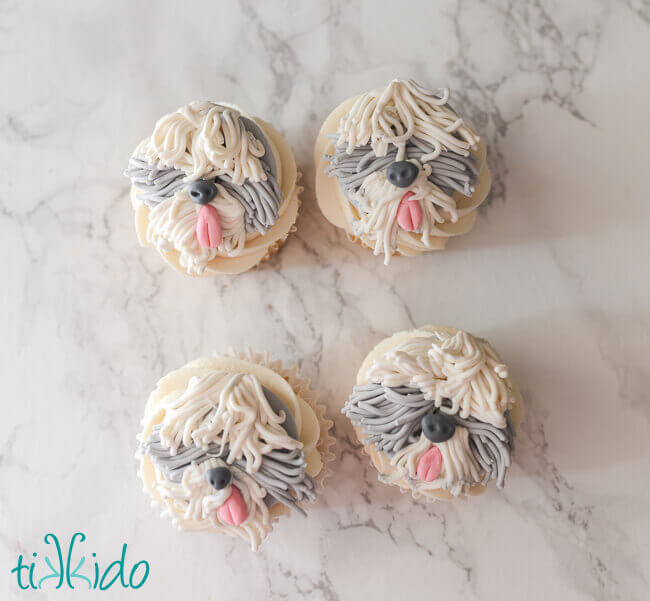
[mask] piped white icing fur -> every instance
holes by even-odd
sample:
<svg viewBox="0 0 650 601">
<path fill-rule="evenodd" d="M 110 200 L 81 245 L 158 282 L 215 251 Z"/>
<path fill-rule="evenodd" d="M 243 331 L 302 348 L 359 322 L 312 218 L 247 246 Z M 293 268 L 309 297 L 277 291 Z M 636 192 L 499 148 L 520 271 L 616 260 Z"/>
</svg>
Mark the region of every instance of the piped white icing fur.
<svg viewBox="0 0 650 601">
<path fill-rule="evenodd" d="M 499 445 L 510 445 L 506 432 L 513 430 L 507 416 L 519 397 L 509 377 L 508 371 L 493 349 L 486 341 L 461 330 L 427 327 L 406 336 L 390 350 L 376 354 L 360 374 L 359 384 L 369 382 L 392 388 L 408 387 L 418 390 L 440 411 L 468 421 L 457 423 L 454 434 L 444 441 L 433 443 L 421 432 L 416 440 L 398 449 L 394 454 L 387 454 L 374 448 L 374 443 L 365 448 L 380 473 L 380 481 L 399 485 L 403 489 L 410 489 L 416 499 L 422 494 L 431 499 L 473 494 L 476 485 L 487 483 L 484 460 L 501 462 L 496 486 L 502 486 L 505 469 L 510 466 L 510 454 L 501 446 L 502 453 L 493 453 L 487 458 L 476 438 L 484 422 L 486 428 L 504 428 L 503 432 L 493 431 L 483 433 Z M 432 450 L 439 455 L 439 471 L 430 479 L 418 473 L 425 456 L 431 454 Z M 363 423 L 354 423 L 363 430 Z M 476 453 L 483 454 L 482 460 Z"/>
<path fill-rule="evenodd" d="M 161 422 L 160 434 L 162 444 L 174 453 L 181 445 L 188 446 L 193 444 L 206 449 L 211 443 L 228 445 L 230 451 L 226 461 L 230 463 L 236 458 L 244 457 L 247 471 L 256 471 L 260 465 L 264 454 L 274 449 L 294 449 L 302 447 L 302 443 L 290 437 L 282 426 L 284 418 L 273 411 L 264 394 L 259 380 L 251 374 L 232 374 L 216 371 L 200 377 L 192 378 L 183 394 L 175 398 L 166 399 L 158 409 L 165 414 Z"/>
<path fill-rule="evenodd" d="M 149 220 L 147 228 L 147 241 L 155 246 L 162 254 L 174 250 L 178 252 L 180 265 L 191 275 L 202 275 L 209 261 L 218 256 L 234 257 L 240 254 L 246 244 L 246 234 L 244 222 L 244 208 L 224 187 L 219 187 L 217 196 L 209 204 L 217 209 L 222 230 L 222 242 L 215 248 L 208 248 L 200 245 L 196 236 L 197 216 L 201 207 L 190 199 L 187 190 L 182 190 L 170 198 L 149 209 Z"/>
<path fill-rule="evenodd" d="M 272 469 L 283 470 L 277 452 L 303 453 L 307 474 L 322 480 L 323 462 L 332 458 L 327 450 L 332 441 L 327 436 L 325 447 L 321 450 L 321 428 L 330 426 L 311 404 L 315 396 L 306 381 L 297 377 L 296 370 L 283 368 L 282 363 L 254 353 L 237 354 L 233 351 L 230 357 L 203 358 L 191 363 L 161 380 L 147 403 L 140 440 L 144 444 L 155 432 L 158 448 L 166 449 L 171 459 L 193 446 L 204 449 L 208 458 L 203 455 L 184 468 L 180 480 L 169 476 L 164 467 L 153 461 L 149 450 L 142 446 L 139 453 L 141 478 L 155 503 L 161 503 L 177 528 L 189 531 L 215 531 L 244 539 L 255 550 L 271 530 L 273 521 L 290 509 L 286 504 L 269 502 L 268 491 L 264 486 L 264 477 L 274 480 Z M 246 506 L 247 518 L 236 527 L 222 515 L 224 503 L 232 508 L 232 495 L 216 490 L 205 480 L 208 469 L 222 466 L 230 467 L 232 480 L 227 489 L 240 493 Z M 296 423 L 300 440 L 293 439 L 285 429 L 285 409 L 275 413 L 261 385 L 269 388 L 282 398 Z M 263 466 L 270 457 L 275 459 L 275 467 Z"/>
<path fill-rule="evenodd" d="M 241 185 L 246 178 L 255 181 L 265 180 L 267 176 L 259 158 L 264 155 L 265 149 L 263 143 L 246 130 L 240 120 L 238 111 L 209 102 L 194 102 L 162 117 L 157 123 L 152 136 L 144 140 L 135 151 L 134 155 L 143 157 L 164 167 L 173 167 L 188 173 L 187 182 L 201 178 L 211 178 L 225 174 L 229 175 L 235 185 Z"/>
<path fill-rule="evenodd" d="M 385 171 L 378 171 L 368 176 L 357 193 L 352 196 L 358 207 L 360 218 L 352 223 L 354 235 L 362 237 L 369 244 L 373 244 L 373 253 L 377 255 L 384 254 L 384 263 L 389 264 L 400 239 L 405 239 L 412 235 L 398 226 L 397 213 L 405 191 L 393 185 L 386 179 Z M 426 164 L 421 167 L 417 180 L 408 188 L 413 194 L 411 198 L 419 203 L 422 210 L 422 222 L 418 232 L 425 247 L 430 247 L 431 237 L 443 233 L 435 227 L 437 223 L 457 222 L 459 213 L 454 198 L 444 193 L 428 179 L 432 168 Z"/>
<path fill-rule="evenodd" d="M 179 530 L 192 531 L 214 530 L 245 539 L 255 551 L 272 528 L 272 517 L 264 501 L 266 491 L 244 472 L 238 470 L 233 473 L 233 483 L 218 492 L 208 484 L 205 475 L 208 470 L 227 463 L 215 458 L 190 466 L 184 471 L 182 482 L 178 484 L 162 479 L 156 482 L 155 487 L 165 502 L 173 523 Z M 246 520 L 238 527 L 224 521 L 219 514 L 219 509 L 232 493 L 232 485 L 236 486 L 244 498 L 248 512 Z"/>
<path fill-rule="evenodd" d="M 358 97 L 349 112 L 341 121 L 338 131 L 339 135 L 338 144 L 347 144 L 349 153 L 355 147 L 370 143 L 377 156 L 385 156 L 390 143 L 398 149 L 397 160 L 403 160 L 406 141 L 415 136 L 431 144 L 435 148 L 434 152 L 424 156 L 423 160 L 435 159 L 444 147 L 464 156 L 477 146 L 479 139 L 446 104 L 449 97 L 449 89 L 445 88 L 435 91 L 427 90 L 411 80 L 394 79 L 385 89 L 368 92 Z"/>
<path fill-rule="evenodd" d="M 515 398 L 509 381 L 507 368 L 500 360 L 496 352 L 486 341 L 461 330 L 453 334 L 441 330 L 431 337 L 419 337 L 407 339 L 393 350 L 374 362 L 368 374 L 368 380 L 390 387 L 407 386 L 418 388 L 444 412 L 466 418 L 470 416 L 499 428 L 506 427 L 505 412 L 514 404 Z M 444 407 L 441 402 L 445 398 L 451 399 L 451 408 Z"/>
<path fill-rule="evenodd" d="M 425 482 L 418 479 L 416 475 L 418 461 L 431 446 L 431 442 L 422 434 L 418 442 L 404 448 L 393 456 L 390 463 L 396 468 L 394 474 L 380 478 L 387 483 L 391 483 L 407 475 L 410 479 L 412 486 L 421 492 L 425 490 L 446 490 L 454 496 L 467 493 L 468 486 L 481 480 L 481 469 L 470 451 L 468 431 L 464 428 L 457 428 L 454 436 L 445 442 L 436 443 L 436 447 L 440 450 L 442 457 L 442 466 L 439 476 L 431 482 Z"/>
</svg>

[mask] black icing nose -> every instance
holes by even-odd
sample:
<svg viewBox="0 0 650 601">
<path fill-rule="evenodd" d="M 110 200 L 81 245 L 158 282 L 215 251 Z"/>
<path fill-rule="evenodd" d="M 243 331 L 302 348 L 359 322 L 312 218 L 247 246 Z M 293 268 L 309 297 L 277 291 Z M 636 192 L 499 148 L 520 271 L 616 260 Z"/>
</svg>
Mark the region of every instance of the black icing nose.
<svg viewBox="0 0 650 601">
<path fill-rule="evenodd" d="M 211 486 L 217 490 L 221 490 L 230 484 L 232 476 L 230 470 L 226 467 L 216 467 L 208 470 L 205 474 L 206 479 Z"/>
<path fill-rule="evenodd" d="M 409 161 L 397 161 L 388 166 L 386 173 L 386 177 L 390 183 L 397 187 L 404 188 L 410 186 L 417 177 L 419 171 L 417 166 L 413 163 Z"/>
<path fill-rule="evenodd" d="M 200 179 L 189 183 L 187 187 L 190 197 L 195 203 L 203 205 L 209 203 L 217 194 L 217 186 L 212 182 Z"/>
<path fill-rule="evenodd" d="M 426 438 L 435 443 L 439 443 L 448 440 L 454 435 L 456 427 L 455 421 L 452 416 L 439 412 L 427 413 L 421 420 L 422 431 Z"/>
</svg>

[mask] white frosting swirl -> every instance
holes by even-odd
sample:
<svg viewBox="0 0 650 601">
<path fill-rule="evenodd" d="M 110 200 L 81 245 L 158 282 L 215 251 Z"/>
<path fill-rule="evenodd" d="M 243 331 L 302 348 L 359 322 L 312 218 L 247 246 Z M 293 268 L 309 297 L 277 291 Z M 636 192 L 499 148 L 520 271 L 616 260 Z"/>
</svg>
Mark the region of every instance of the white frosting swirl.
<svg viewBox="0 0 650 601">
<path fill-rule="evenodd" d="M 285 368 L 281 362 L 272 360 L 268 353 L 258 354 L 250 351 L 200 358 L 163 377 L 149 397 L 145 411 L 139 441 L 140 476 L 155 505 L 160 503 L 178 529 L 192 531 L 213 531 L 244 539 L 255 550 L 272 529 L 273 522 L 293 509 L 303 510 L 302 503 L 313 500 L 315 488 L 324 476 L 324 463 L 332 458 L 328 450 L 333 441 L 326 433 L 330 425 L 315 404 L 315 394 L 298 374 L 295 367 Z M 218 467 L 228 467 L 232 480 L 223 491 L 213 488 L 213 475 L 208 476 L 207 471 Z M 246 506 L 245 517 L 241 500 Z"/>
<path fill-rule="evenodd" d="M 429 483 L 421 480 L 416 476 L 418 461 L 431 446 L 431 442 L 422 434 L 417 442 L 404 448 L 393 456 L 390 462 L 396 469 L 394 473 L 381 477 L 387 483 L 392 483 L 406 476 L 410 478 L 412 487 L 421 492 L 425 490 L 446 490 L 453 495 L 467 494 L 468 490 L 471 485 L 481 481 L 482 471 L 469 448 L 469 435 L 467 429 L 457 426 L 454 436 L 446 441 L 434 444 L 440 451 L 442 459 L 442 466 L 438 477 Z"/>
<path fill-rule="evenodd" d="M 187 182 L 202 178 L 208 179 L 227 173 L 236 185 L 241 185 L 246 178 L 255 181 L 265 180 L 267 177 L 260 159 L 266 152 L 263 143 L 246 130 L 239 118 L 241 114 L 234 109 L 208 102 L 193 102 L 163 117 L 157 122 L 152 136 L 144 140 L 135 151 L 134 156 L 144 157 L 162 167 L 173 167 L 188 173 Z"/>
<path fill-rule="evenodd" d="M 206 481 L 206 472 L 210 469 L 221 466 L 227 466 L 225 462 L 215 458 L 192 465 L 185 469 L 181 483 L 176 483 L 163 479 L 156 482 L 155 487 L 162 498 L 172 518 L 173 523 L 179 530 L 190 531 L 199 531 L 208 530 L 221 532 L 245 539 L 255 551 L 272 528 L 272 517 L 264 500 L 267 492 L 248 475 L 240 470 L 233 470 L 233 482 L 222 490 L 217 491 Z M 233 485 L 237 487 L 246 504 L 247 512 L 246 520 L 238 526 L 225 522 L 219 514 L 219 509 L 231 494 Z"/>
<path fill-rule="evenodd" d="M 205 269 L 209 261 L 218 256 L 231 257 L 238 256 L 244 249 L 247 235 L 245 229 L 244 208 L 223 186 L 219 186 L 217 196 L 209 203 L 217 209 L 222 229 L 222 241 L 217 248 L 206 248 L 199 244 L 196 234 L 197 217 L 201 207 L 191 200 L 186 189 L 178 192 L 172 197 L 149 209 L 149 221 L 147 227 L 147 241 L 155 246 L 162 254 L 175 249 L 179 254 L 179 262 L 191 275 L 200 275 Z"/>
<path fill-rule="evenodd" d="M 449 97 L 449 89 L 445 88 L 435 91 L 427 90 L 411 80 L 394 79 L 385 89 L 375 90 L 361 95 L 357 98 L 349 112 L 341 121 L 338 130 L 339 138 L 337 144 L 347 144 L 348 152 L 369 142 L 377 156 L 385 156 L 390 143 L 398 149 L 397 160 L 403 160 L 406 141 L 415 136 L 431 144 L 434 148 L 433 152 L 423 156 L 423 161 L 434 159 L 446 148 L 464 156 L 469 155 L 469 150 L 477 147 L 479 139 L 469 128 L 464 125 L 463 121 L 447 104 Z"/>
<path fill-rule="evenodd" d="M 387 180 L 385 170 L 371 173 L 364 181 L 358 192 L 350 196 L 359 209 L 360 218 L 352 223 L 352 228 L 355 235 L 363 238 L 365 242 L 374 246 L 373 251 L 375 255 L 384 254 L 384 263 L 389 264 L 392 256 L 396 250 L 400 241 L 412 235 L 400 228 L 397 222 L 397 212 L 405 192 L 403 188 L 396 187 Z M 409 187 L 413 200 L 418 201 L 422 211 L 422 222 L 419 231 L 422 243 L 428 249 L 431 245 L 431 237 L 442 233 L 436 227 L 436 223 L 457 222 L 459 214 L 455 200 L 441 190 L 428 179 L 432 168 L 427 164 L 419 166 L 419 176 Z"/>
<path fill-rule="evenodd" d="M 496 352 L 486 341 L 461 330 L 453 334 L 440 329 L 433 336 L 409 338 L 374 362 L 368 373 L 368 380 L 390 387 L 408 386 L 420 389 L 441 411 L 465 418 L 470 416 L 499 428 L 506 427 L 505 412 L 514 405 L 515 397 L 508 375 L 507 367 L 501 362 Z M 452 407 L 443 406 L 444 398 L 451 399 Z"/>
<path fill-rule="evenodd" d="M 195 445 L 206 449 L 211 443 L 229 446 L 229 453 L 226 460 L 229 464 L 239 458 L 245 458 L 247 471 L 253 472 L 259 469 L 263 455 L 274 449 L 296 449 L 302 447 L 302 443 L 290 437 L 282 426 L 285 416 L 276 414 L 268 402 L 257 377 L 249 374 L 233 374 L 215 371 L 200 377 L 193 377 L 182 394 L 167 399 L 160 405 L 158 415 L 164 411 L 160 430 L 161 444 L 175 453 L 181 445 L 188 446 Z"/>
</svg>

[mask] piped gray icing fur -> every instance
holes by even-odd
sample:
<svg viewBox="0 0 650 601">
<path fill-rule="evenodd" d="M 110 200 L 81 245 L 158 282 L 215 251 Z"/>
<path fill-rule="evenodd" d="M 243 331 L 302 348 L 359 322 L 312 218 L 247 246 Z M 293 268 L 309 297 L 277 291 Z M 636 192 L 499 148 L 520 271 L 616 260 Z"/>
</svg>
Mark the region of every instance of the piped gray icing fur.
<svg viewBox="0 0 650 601">
<path fill-rule="evenodd" d="M 409 387 L 390 388 L 376 383 L 354 386 L 353 392 L 342 411 L 363 434 L 364 442 L 391 456 L 403 448 L 418 441 L 421 433 L 421 417 L 435 408 L 435 401 L 427 400 L 420 389 Z M 499 428 L 471 417 L 464 419 L 454 414 L 456 425 L 468 429 L 469 447 L 474 457 L 484 471 L 483 484 L 494 478 L 499 488 L 503 486 L 506 470 L 511 464 L 511 454 L 513 450 L 514 431 L 508 411 L 506 414 L 506 428 Z M 443 403 L 443 405 L 451 406 L 451 402 Z"/>
<path fill-rule="evenodd" d="M 240 115 L 240 120 L 244 125 L 245 129 L 253 135 L 258 140 L 262 143 L 265 149 L 265 153 L 260 159 L 264 166 L 267 173 L 277 180 L 277 167 L 274 155 L 267 138 L 260 126 L 256 122 L 249 118 Z"/>
<path fill-rule="evenodd" d="M 469 445 L 473 455 L 484 471 L 484 476 L 481 483 L 485 484 L 491 479 L 495 479 L 498 488 L 503 488 L 507 468 L 511 466 L 511 455 L 514 448 L 514 428 L 510 418 L 509 411 L 506 411 L 506 428 L 499 428 L 471 417 L 466 419 L 455 416 L 457 425 L 467 429 L 469 436 Z"/>
<path fill-rule="evenodd" d="M 297 509 L 302 513 L 306 513 L 295 503 L 304 499 L 311 501 L 315 500 L 315 482 L 306 472 L 306 465 L 304 453 L 301 449 L 285 450 L 277 449 L 264 454 L 261 465 L 257 472 L 248 474 L 268 492 L 265 501 L 267 505 L 279 502 Z M 176 484 L 181 482 L 185 468 L 194 463 L 199 463 L 212 458 L 219 458 L 225 461 L 229 454 L 229 445 L 210 444 L 206 449 L 195 445 L 186 446 L 182 445 L 175 454 L 171 454 L 169 449 L 162 444 L 160 434 L 160 425 L 156 425 L 150 436 L 141 446 L 141 452 L 147 455 L 167 480 Z M 276 414 L 285 413 L 285 420 L 282 425 L 288 435 L 297 440 L 299 439 L 296 423 L 286 404 L 276 395 L 266 387 L 262 387 L 267 401 Z M 245 471 L 246 461 L 242 458 L 234 461 L 231 467 Z"/>
<path fill-rule="evenodd" d="M 233 184 L 231 177 L 225 174 L 212 180 L 217 186 L 222 185 L 245 209 L 245 227 L 247 232 L 257 231 L 261 234 L 265 233 L 275 224 L 279 217 L 279 210 L 282 203 L 282 193 L 277 178 L 277 167 L 274 155 L 269 142 L 261 127 L 251 119 L 241 116 L 239 118 L 245 129 L 263 144 L 265 151 L 260 160 L 267 176 L 266 180 L 256 182 L 246 179 L 242 185 Z M 187 186 L 185 179 L 187 175 L 183 170 L 164 167 L 151 163 L 145 158 L 132 155 L 124 175 L 130 178 L 133 186 L 137 189 L 137 198 L 147 206 L 154 207 Z"/>
<path fill-rule="evenodd" d="M 345 145 L 335 145 L 333 155 L 325 155 L 330 164 L 326 169 L 326 174 L 336 177 L 346 197 L 352 202 L 351 195 L 357 192 L 368 175 L 384 169 L 394 162 L 397 154 L 397 148 L 390 146 L 386 155 L 382 157 L 377 157 L 369 144 L 354 148 L 349 155 Z M 478 180 L 478 172 L 474 158 L 470 155 L 466 157 L 451 151 L 444 151 L 436 158 L 425 163 L 433 169 L 429 180 L 450 196 L 456 191 L 468 197 L 472 195 Z M 413 136 L 406 144 L 405 160 L 421 160 L 422 156 L 433 151 L 433 146 Z M 337 136 L 331 134 L 330 138 L 336 140 Z"/>
<path fill-rule="evenodd" d="M 245 472 L 262 487 L 266 490 L 269 501 L 282 503 L 305 513 L 295 502 L 306 499 L 312 502 L 315 498 L 315 481 L 307 474 L 304 453 L 300 448 L 292 450 L 275 450 L 263 455 L 261 466 L 256 472 L 250 473 L 245 470 L 246 461 L 238 458 L 229 466 Z M 149 438 L 141 446 L 141 452 L 147 456 L 160 471 L 165 479 L 174 483 L 180 483 L 185 469 L 191 464 L 198 464 L 213 457 L 225 460 L 229 452 L 228 445 L 211 444 L 205 448 L 192 445 L 179 447 L 177 453 L 172 455 L 167 447 L 162 444 L 160 437 L 160 426 L 155 426 Z"/>
<path fill-rule="evenodd" d="M 355 386 L 349 400 L 345 405 L 342 411 L 357 427 L 361 428 L 367 443 L 375 446 L 379 451 L 392 455 L 404 447 L 417 441 L 419 437 L 421 417 L 432 409 L 433 401 L 426 400 L 424 394 L 418 389 L 407 387 L 391 388 L 372 383 L 361 386 Z"/>
<path fill-rule="evenodd" d="M 235 185 L 226 173 L 215 180 L 217 187 L 221 185 L 241 203 L 246 213 L 245 217 L 246 231 L 250 232 L 256 230 L 262 234 L 266 232 L 279 219 L 279 210 L 282 200 L 282 194 L 278 183 L 275 177 L 269 174 L 266 181 L 255 182 L 247 180 L 241 185 Z"/>
<path fill-rule="evenodd" d="M 222 186 L 242 205 L 245 211 L 245 224 L 247 232 L 257 231 L 263 234 L 274 225 L 279 217 L 279 210 L 282 200 L 282 194 L 278 183 L 275 177 L 267 172 L 267 180 L 256 182 L 247 180 L 241 185 L 235 185 L 229 175 L 225 174 L 213 180 L 217 187 Z M 126 176 L 131 178 L 133 185 L 138 189 L 137 198 L 148 206 L 153 207 L 170 197 L 188 185 L 184 180 L 186 174 L 181 170 L 172 168 L 162 169 L 141 158 L 131 157 L 128 168 L 125 172 Z"/>
<path fill-rule="evenodd" d="M 171 197 L 178 191 L 186 186 L 184 179 L 186 175 L 183 171 L 172 167 L 168 168 L 160 168 L 150 163 L 145 159 L 132 156 L 129 160 L 129 164 L 124 174 L 131 179 L 132 183 L 138 190 L 137 198 L 148 206 L 152 208 L 167 198 Z"/>
<path fill-rule="evenodd" d="M 297 426 L 294 417 L 283 400 L 265 386 L 262 386 L 262 388 L 264 395 L 274 412 L 279 415 L 283 411 L 285 415 L 285 419 L 282 426 L 289 436 L 299 441 L 299 436 Z"/>
</svg>

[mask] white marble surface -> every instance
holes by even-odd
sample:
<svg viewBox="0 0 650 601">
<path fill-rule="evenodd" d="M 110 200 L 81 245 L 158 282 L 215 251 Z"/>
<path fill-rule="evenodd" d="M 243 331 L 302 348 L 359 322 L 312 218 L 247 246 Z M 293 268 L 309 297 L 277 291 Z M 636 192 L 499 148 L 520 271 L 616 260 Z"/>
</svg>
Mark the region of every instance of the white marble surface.
<svg viewBox="0 0 650 601">
<path fill-rule="evenodd" d="M 7 2 L 1 8 L 0 152 L 3 185 L 0 194 L 0 249 L 3 256 L 0 323 L 3 414 L 0 423 L 0 596 L 4 599 L 292 599 L 336 600 L 416 598 L 487 600 L 639 600 L 648 598 L 650 521 L 649 463 L 650 211 L 647 188 L 650 87 L 648 73 L 650 7 L 647 2 L 527 1 L 361 2 L 81 2 Z M 157 378 L 190 358 L 232 345 L 267 348 L 286 361 L 296 361 L 320 390 L 336 421 L 337 459 L 326 492 L 305 521 L 297 516 L 282 521 L 256 556 L 238 542 L 210 535 L 180 535 L 151 510 L 136 478 L 135 437 L 144 401 Z M 399 75 L 448 86 L 487 139 L 496 185 L 471 234 L 453 242 L 447 252 L 384 264 L 348 241 L 322 218 L 313 201 L 311 151 L 320 120 L 343 98 Z M 377 482 L 339 413 L 359 363 L 371 346 L 391 332 L 430 322 L 457 325 L 489 338 L 509 363 L 528 403 L 506 492 L 494 490 L 469 503 L 422 505 Z M 228 99 L 279 125 L 296 151 L 307 187 L 297 232 L 270 263 L 246 275 L 211 281 L 186 279 L 164 267 L 157 254 L 136 244 L 123 169 L 132 148 L 160 115 L 194 98 Z M 148 559 L 151 577 L 140 591 L 19 591 L 10 570 L 19 554 L 44 551 L 42 536 L 52 530 L 63 539 L 79 529 L 89 535 L 87 550 L 112 560 L 127 541 L 130 561 Z"/>
</svg>

